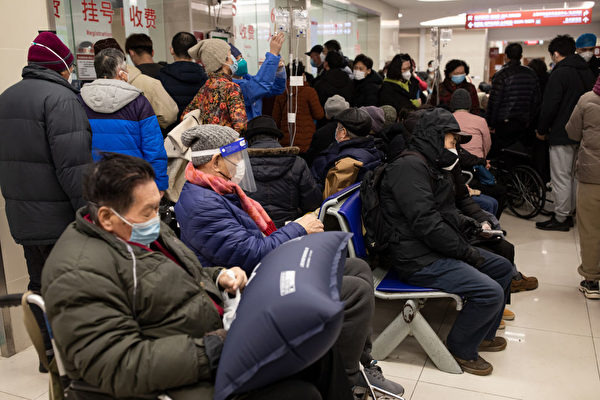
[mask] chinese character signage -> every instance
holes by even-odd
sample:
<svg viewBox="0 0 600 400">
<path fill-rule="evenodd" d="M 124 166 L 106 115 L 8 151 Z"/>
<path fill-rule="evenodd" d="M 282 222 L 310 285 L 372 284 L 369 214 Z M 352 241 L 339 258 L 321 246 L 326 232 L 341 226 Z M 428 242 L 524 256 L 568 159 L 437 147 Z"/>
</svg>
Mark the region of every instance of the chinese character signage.
<svg viewBox="0 0 600 400">
<path fill-rule="evenodd" d="M 466 29 L 510 28 L 521 27 L 552 26 L 567 25 L 590 24 L 592 17 L 592 9 L 555 9 L 553 10 L 542 10 L 516 11 L 492 13 L 475 13 L 466 15 Z"/>
</svg>

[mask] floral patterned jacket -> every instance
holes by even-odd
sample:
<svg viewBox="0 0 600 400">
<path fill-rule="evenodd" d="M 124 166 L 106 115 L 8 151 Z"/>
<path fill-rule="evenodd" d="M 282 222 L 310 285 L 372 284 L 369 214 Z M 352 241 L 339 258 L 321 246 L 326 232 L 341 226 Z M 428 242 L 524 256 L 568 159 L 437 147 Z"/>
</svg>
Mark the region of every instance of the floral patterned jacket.
<svg viewBox="0 0 600 400">
<path fill-rule="evenodd" d="M 202 124 L 213 124 L 231 127 L 238 132 L 242 133 L 246 130 L 247 118 L 244 102 L 240 87 L 234 83 L 229 75 L 221 72 L 208 73 L 208 79 L 182 113 L 182 117 L 188 113 L 196 109 L 200 109 L 200 115 Z"/>
</svg>

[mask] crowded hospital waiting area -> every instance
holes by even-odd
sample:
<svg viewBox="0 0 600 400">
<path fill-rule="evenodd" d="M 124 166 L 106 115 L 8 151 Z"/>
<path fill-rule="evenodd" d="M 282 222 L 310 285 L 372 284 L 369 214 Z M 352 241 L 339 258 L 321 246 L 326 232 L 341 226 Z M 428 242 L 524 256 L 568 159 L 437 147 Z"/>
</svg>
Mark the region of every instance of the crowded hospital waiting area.
<svg viewBox="0 0 600 400">
<path fill-rule="evenodd" d="M 488 0 L 3 0 L 0 4 L 0 302 L 0 400 L 486 400 L 600 400 L 600 4 L 593 1 Z"/>
</svg>

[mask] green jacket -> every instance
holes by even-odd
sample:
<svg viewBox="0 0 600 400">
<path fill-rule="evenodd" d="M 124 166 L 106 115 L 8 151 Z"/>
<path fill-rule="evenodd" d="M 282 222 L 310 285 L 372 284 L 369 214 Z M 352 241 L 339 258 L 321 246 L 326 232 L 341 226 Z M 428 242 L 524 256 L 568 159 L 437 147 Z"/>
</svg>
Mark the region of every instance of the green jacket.
<svg viewBox="0 0 600 400">
<path fill-rule="evenodd" d="M 162 224 L 159 241 L 183 266 L 178 265 L 160 252 L 150 252 L 136 246 L 129 246 L 115 236 L 86 220 L 87 208 L 82 208 L 77 213 L 76 221 L 70 224 L 57 242 L 44 267 L 42 279 L 42 294 L 45 300 L 48 317 L 68 376 L 72 379 L 80 379 L 116 397 L 125 398 L 166 391 L 171 388 L 186 388 L 168 392 L 174 398 L 212 399 L 211 375 L 202 338 L 207 332 L 222 328 L 221 318 L 207 292 L 211 292 L 216 300 L 220 298 L 215 280 L 221 268 L 202 268 L 194 253 L 183 244 L 166 225 Z M 130 252 L 135 255 L 135 263 Z"/>
</svg>

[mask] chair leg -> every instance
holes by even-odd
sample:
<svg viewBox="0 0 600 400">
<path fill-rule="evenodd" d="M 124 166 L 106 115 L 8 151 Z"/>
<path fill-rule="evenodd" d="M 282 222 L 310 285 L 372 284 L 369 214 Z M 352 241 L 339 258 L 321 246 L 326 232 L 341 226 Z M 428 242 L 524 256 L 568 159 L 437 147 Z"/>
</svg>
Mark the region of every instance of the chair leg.
<svg viewBox="0 0 600 400">
<path fill-rule="evenodd" d="M 463 372 L 457 362 L 420 312 L 418 312 L 411 323 L 411 331 L 416 339 L 439 370 L 450 373 L 459 374 Z"/>
<path fill-rule="evenodd" d="M 380 360 L 387 358 L 392 351 L 412 332 L 408 322 L 405 321 L 403 312 L 400 312 L 397 317 L 393 320 L 377 338 L 373 343 L 372 354 L 373 358 Z"/>
</svg>

